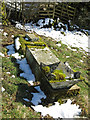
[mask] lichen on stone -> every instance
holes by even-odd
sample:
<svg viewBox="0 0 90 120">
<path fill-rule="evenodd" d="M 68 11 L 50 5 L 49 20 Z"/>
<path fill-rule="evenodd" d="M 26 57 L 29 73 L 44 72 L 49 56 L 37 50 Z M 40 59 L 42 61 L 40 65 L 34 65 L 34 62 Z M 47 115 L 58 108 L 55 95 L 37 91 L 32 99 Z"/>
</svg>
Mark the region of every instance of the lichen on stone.
<svg viewBox="0 0 90 120">
<path fill-rule="evenodd" d="M 48 66 L 43 66 L 42 69 L 45 74 L 51 73 L 50 72 L 50 67 Z"/>
<path fill-rule="evenodd" d="M 55 75 L 55 78 L 53 79 L 58 80 L 65 80 L 66 75 L 60 70 L 55 70 L 53 71 L 55 72 L 51 73 Z"/>
</svg>

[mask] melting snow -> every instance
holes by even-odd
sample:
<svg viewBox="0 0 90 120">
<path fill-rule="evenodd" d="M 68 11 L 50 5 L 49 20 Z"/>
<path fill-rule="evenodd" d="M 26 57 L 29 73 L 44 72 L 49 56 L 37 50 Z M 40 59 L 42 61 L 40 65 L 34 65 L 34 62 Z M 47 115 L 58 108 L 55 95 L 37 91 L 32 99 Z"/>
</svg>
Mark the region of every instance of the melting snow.
<svg viewBox="0 0 90 120">
<path fill-rule="evenodd" d="M 27 102 L 30 102 L 30 100 L 26 98 L 22 98 Z"/>
<path fill-rule="evenodd" d="M 4 32 L 3 34 L 5 37 L 8 36 L 8 33 Z"/>
<path fill-rule="evenodd" d="M 83 63 L 85 61 L 81 60 L 79 61 Z"/>
<path fill-rule="evenodd" d="M 15 75 L 10 76 L 13 78 L 15 78 Z"/>
<path fill-rule="evenodd" d="M 10 45 L 9 44 L 6 48 L 10 50 L 6 53 L 9 55 L 10 55 L 15 53 L 14 44 Z"/>
<path fill-rule="evenodd" d="M 4 54 L 0 52 L 0 56 L 5 57 L 5 55 Z"/>
<path fill-rule="evenodd" d="M 35 77 L 33 73 L 32 75 L 32 72 L 28 64 L 27 65 L 27 61 L 25 57 L 24 59 L 20 60 L 17 60 L 17 64 L 18 62 L 20 69 L 25 73 L 20 73 L 20 77 L 25 77 L 23 78 L 27 79 L 28 83 L 29 82 L 32 86 L 34 81 L 35 81 Z"/>
<path fill-rule="evenodd" d="M 32 25 L 31 23 L 25 24 L 25 28 L 31 30 L 35 31 L 37 34 L 47 36 L 45 37 L 50 37 L 57 41 L 62 41 L 62 43 L 67 45 L 69 47 L 67 48 L 76 47 L 81 48 L 79 47 L 83 48 L 87 53 L 88 51 L 88 36 L 87 36 L 83 33 L 79 31 L 77 32 L 78 31 L 74 31 L 72 32 L 68 31 L 67 25 L 65 23 L 66 28 L 67 28 L 65 32 L 63 29 L 62 29 L 59 31 L 57 31 L 51 28 L 41 28 L 43 29 L 39 28 L 44 26 L 42 25 L 48 25 L 50 19 L 49 18 L 45 19 L 45 23 L 43 23 L 43 19 L 41 19 L 37 22 L 39 23 L 40 27 L 36 26 L 36 24 L 34 24 Z M 64 31 L 65 35 L 63 35 L 60 31 Z M 60 22 L 58 25 L 59 26 L 64 24 Z"/>
<path fill-rule="evenodd" d="M 2 87 L 2 92 L 5 91 L 5 88 Z"/>
<path fill-rule="evenodd" d="M 45 100 L 46 97 L 44 93 L 43 92 L 42 90 L 41 92 L 40 86 L 35 86 L 37 87 L 33 87 L 40 93 L 30 93 L 33 94 L 33 97 L 31 102 L 35 105 L 39 105 L 37 104 L 41 103 L 41 99 L 44 98 Z"/>
<path fill-rule="evenodd" d="M 15 27 L 19 29 L 23 29 L 23 26 L 19 23 L 17 23 Z"/>
<path fill-rule="evenodd" d="M 53 105 L 47 108 L 48 107 L 43 107 L 42 105 L 32 106 L 35 111 L 40 112 L 42 112 L 40 113 L 44 116 L 48 114 L 54 118 L 59 118 L 57 117 L 64 118 L 72 118 L 77 115 L 80 115 L 81 111 L 81 109 L 79 109 L 79 106 L 75 104 L 71 104 L 72 101 L 69 99 L 68 100 L 66 103 L 59 105 L 59 103 L 57 102 L 55 102 L 55 105 Z"/>
<path fill-rule="evenodd" d="M 21 45 L 19 41 L 19 37 L 18 36 L 15 40 L 15 46 L 16 50 L 19 50 L 20 49 L 20 45 Z"/>
<path fill-rule="evenodd" d="M 19 53 L 15 53 L 11 55 L 17 59 L 21 59 L 23 56 L 24 55 L 19 55 Z"/>
<path fill-rule="evenodd" d="M 10 74 L 10 72 L 5 72 L 8 74 Z"/>
</svg>

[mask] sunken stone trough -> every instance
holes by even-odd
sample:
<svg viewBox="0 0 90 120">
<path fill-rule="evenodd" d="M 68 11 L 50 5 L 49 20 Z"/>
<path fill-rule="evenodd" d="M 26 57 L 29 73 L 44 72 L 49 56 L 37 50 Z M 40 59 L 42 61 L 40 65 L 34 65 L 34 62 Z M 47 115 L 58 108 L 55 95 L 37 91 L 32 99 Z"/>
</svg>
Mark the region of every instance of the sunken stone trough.
<svg viewBox="0 0 90 120">
<path fill-rule="evenodd" d="M 68 64 L 69 63 L 64 63 L 60 62 L 60 61 L 50 50 L 47 46 L 47 45 L 43 47 L 45 48 L 41 48 L 40 45 L 37 49 L 37 47 L 28 47 L 27 45 L 26 50 L 26 57 L 29 64 L 31 68 L 33 73 L 34 73 L 36 80 L 36 81 L 40 81 L 41 85 L 41 89 L 44 91 L 47 96 L 55 100 L 56 99 L 62 97 L 60 96 L 65 96 L 66 93 L 70 90 L 71 90 L 72 86 L 76 84 L 77 82 L 81 81 L 80 78 L 80 72 L 73 72 L 73 71 Z M 31 36 L 30 34 L 26 35 L 31 38 L 29 39 L 34 39 L 35 36 Z M 57 71 L 59 71 L 62 73 L 58 75 L 57 72 Z M 60 78 L 62 80 L 59 80 L 59 75 L 63 76 Z M 79 86 L 78 89 L 76 86 L 76 90 L 77 89 L 79 90 Z M 56 70 L 56 74 L 54 73 Z M 55 75 L 57 74 L 57 78 Z M 66 77 L 63 79 L 61 78 Z M 54 78 L 56 77 L 56 79 Z"/>
</svg>

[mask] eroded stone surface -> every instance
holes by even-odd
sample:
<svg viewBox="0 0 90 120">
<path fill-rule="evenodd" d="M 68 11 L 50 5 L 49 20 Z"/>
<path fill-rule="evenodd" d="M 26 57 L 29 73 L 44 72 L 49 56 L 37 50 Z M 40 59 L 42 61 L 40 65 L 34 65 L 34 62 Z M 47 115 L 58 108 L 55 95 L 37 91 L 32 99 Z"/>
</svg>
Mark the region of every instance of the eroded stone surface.
<svg viewBox="0 0 90 120">
<path fill-rule="evenodd" d="M 41 64 L 39 63 L 42 63 L 46 65 L 54 64 L 55 63 L 60 62 L 58 58 L 50 51 L 48 47 L 43 48 L 45 49 L 41 49 L 31 48 L 29 49 L 31 53 L 32 53 L 39 65 Z"/>
</svg>

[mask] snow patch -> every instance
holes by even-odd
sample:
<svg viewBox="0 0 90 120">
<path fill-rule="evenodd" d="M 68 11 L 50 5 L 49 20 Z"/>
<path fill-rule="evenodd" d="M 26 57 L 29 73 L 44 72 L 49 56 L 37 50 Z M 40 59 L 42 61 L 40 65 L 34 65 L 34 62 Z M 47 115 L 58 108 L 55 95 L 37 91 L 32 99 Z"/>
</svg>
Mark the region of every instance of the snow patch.
<svg viewBox="0 0 90 120">
<path fill-rule="evenodd" d="M 17 59 L 21 59 L 22 57 L 23 56 L 19 55 L 19 53 L 15 53 L 11 55 Z"/>
<path fill-rule="evenodd" d="M 23 100 L 27 101 L 25 102 L 30 102 L 30 100 L 26 98 L 23 98 Z"/>
<path fill-rule="evenodd" d="M 57 31 L 53 29 L 51 28 L 53 27 L 49 28 L 39 28 L 42 27 L 44 25 L 48 25 L 50 19 L 49 18 L 45 19 L 45 23 L 44 24 L 42 19 L 39 20 L 39 23 L 40 27 L 36 26 L 36 24 L 33 24 L 33 27 L 32 24 L 25 24 L 25 27 L 29 28 L 31 30 L 35 31 L 37 34 L 47 36 L 45 37 L 50 37 L 54 39 L 54 40 L 58 42 L 59 41 L 63 42 L 62 43 L 67 45 L 70 50 L 70 46 L 74 47 L 78 47 L 78 48 L 82 47 L 84 51 L 85 50 L 87 53 L 88 51 L 88 36 L 83 33 L 84 32 L 76 31 L 71 31 L 73 32 L 69 31 L 68 30 L 66 23 L 65 25 L 62 23 L 58 23 L 58 26 L 62 25 L 66 26 L 66 31 L 62 28 L 61 30 Z M 65 37 L 61 32 L 59 31 L 64 31 L 65 35 Z"/>
<path fill-rule="evenodd" d="M 2 90 L 0 91 L 4 92 L 5 90 L 6 89 L 2 87 Z"/>
<path fill-rule="evenodd" d="M 13 78 L 15 78 L 15 75 L 10 76 Z"/>
<path fill-rule="evenodd" d="M 12 74 L 10 72 L 6 72 L 8 74 Z"/>
<path fill-rule="evenodd" d="M 5 55 L 4 54 L 0 52 L 0 56 L 5 57 Z"/>
<path fill-rule="evenodd" d="M 33 94 L 33 97 L 31 101 L 34 105 L 39 105 L 37 104 L 41 103 L 41 99 L 44 98 L 45 100 L 46 97 L 44 93 L 43 92 L 42 90 L 41 92 L 40 86 L 35 86 L 37 87 L 33 87 L 40 93 L 30 93 Z"/>
<path fill-rule="evenodd" d="M 55 105 L 53 105 L 47 108 L 48 107 L 43 107 L 42 105 L 32 106 L 35 111 L 40 112 L 42 112 L 40 113 L 44 116 L 48 114 L 54 118 L 59 118 L 57 117 L 64 118 L 73 118 L 77 115 L 80 115 L 81 111 L 81 109 L 79 109 L 79 106 L 75 104 L 71 104 L 72 102 L 69 98 L 68 101 L 66 103 L 59 105 L 59 103 L 57 102 L 55 102 Z"/>
<path fill-rule="evenodd" d="M 8 33 L 4 32 L 3 34 L 6 38 L 8 35 Z"/>
<path fill-rule="evenodd" d="M 15 53 L 14 44 L 12 44 L 5 47 L 9 50 L 7 53 L 9 55 L 14 54 Z"/>
<path fill-rule="evenodd" d="M 15 27 L 19 29 L 24 29 L 24 27 L 19 23 L 17 23 Z"/>
<path fill-rule="evenodd" d="M 19 38 L 18 36 L 15 40 L 15 46 L 16 50 L 19 50 L 20 48 L 21 43 L 19 42 Z"/>
<path fill-rule="evenodd" d="M 17 63 L 18 63 L 20 68 L 23 72 L 24 73 L 20 73 L 20 77 L 24 77 L 32 86 L 34 81 L 35 81 L 35 77 L 33 73 L 32 75 L 32 72 L 28 64 L 27 65 L 27 61 L 25 57 L 24 59 L 20 60 L 17 59 Z"/>
</svg>

